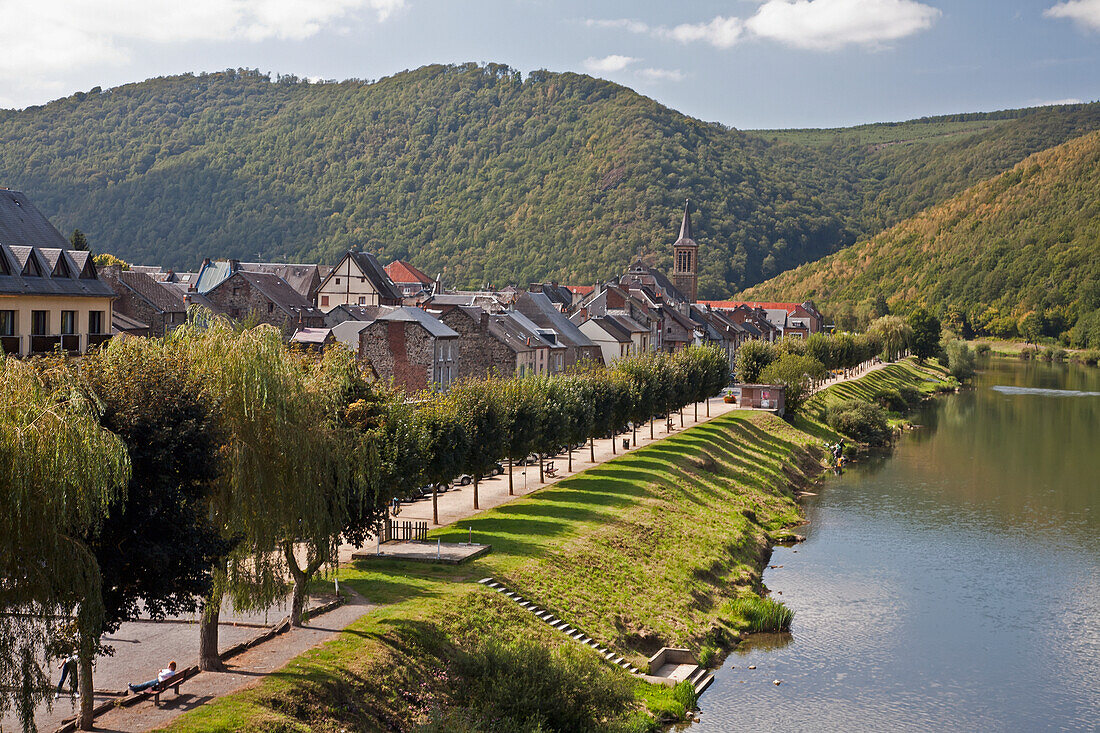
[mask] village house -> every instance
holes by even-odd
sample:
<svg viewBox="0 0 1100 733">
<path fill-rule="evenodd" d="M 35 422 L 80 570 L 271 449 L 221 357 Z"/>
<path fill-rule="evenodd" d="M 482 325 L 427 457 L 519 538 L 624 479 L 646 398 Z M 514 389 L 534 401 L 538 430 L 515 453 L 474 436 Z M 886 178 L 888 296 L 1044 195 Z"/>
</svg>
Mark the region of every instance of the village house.
<svg viewBox="0 0 1100 733">
<path fill-rule="evenodd" d="M 0 188 L 0 347 L 6 354 L 23 355 L 49 353 L 59 346 L 70 353 L 80 353 L 109 339 L 115 291 L 100 279 L 89 252 L 70 250 L 68 242 L 32 204 L 23 193 Z"/>
<path fill-rule="evenodd" d="M 280 327 L 288 339 L 299 328 L 326 328 L 324 314 L 302 295 L 277 275 L 238 270 L 205 293 L 204 297 L 215 312 L 226 315 L 235 320 L 251 320 Z"/>
<path fill-rule="evenodd" d="M 662 333 L 659 315 L 640 298 L 612 282 L 603 284 L 598 292 L 594 292 L 580 304 L 571 319 L 574 324 L 580 324 L 592 317 L 604 317 L 611 318 L 632 334 L 632 353 L 642 353 L 659 348 Z"/>
<path fill-rule="evenodd" d="M 430 277 L 412 265 L 401 260 L 395 260 L 384 268 L 386 273 L 400 292 L 403 298 L 413 298 L 423 293 L 432 291 L 434 282 Z"/>
<path fill-rule="evenodd" d="M 114 304 L 115 317 L 122 316 L 147 326 L 148 334 L 154 336 L 163 336 L 187 321 L 187 305 L 184 293 L 178 288 L 168 283 L 158 281 L 149 272 L 136 269 L 123 270 L 121 265 L 112 265 L 99 269 L 100 278 L 112 288 L 118 297 Z M 128 328 L 132 328 L 132 324 L 126 324 Z"/>
<path fill-rule="evenodd" d="M 623 326 L 612 316 L 597 316 L 583 321 L 579 327 L 581 331 L 600 347 L 604 363 L 609 366 L 618 360 L 629 356 L 633 353 L 634 345 L 633 335 L 629 328 Z"/>
<path fill-rule="evenodd" d="M 765 319 L 783 335 L 787 334 L 803 337 L 824 331 L 824 318 L 811 300 L 801 303 L 740 301 L 723 300 L 721 301 L 703 301 L 703 303 L 717 310 L 732 311 L 743 309 L 762 312 Z"/>
<path fill-rule="evenodd" d="M 255 262 L 244 262 L 234 259 L 213 261 L 208 258 L 203 260 L 198 272 L 188 286 L 195 291 L 204 294 L 220 284 L 239 270 L 277 276 L 281 278 L 308 301 L 313 303 L 325 271 L 323 267 L 313 264 L 263 263 Z M 172 275 L 177 281 L 182 280 L 180 276 Z M 183 272 L 183 277 L 190 274 Z"/>
<path fill-rule="evenodd" d="M 373 254 L 366 252 L 349 250 L 323 279 L 317 289 L 316 302 L 319 308 L 326 313 L 337 306 L 344 305 L 379 306 L 402 306 L 402 295 Z"/>
<path fill-rule="evenodd" d="M 556 344 L 564 348 L 562 368 L 567 369 L 577 363 L 589 360 L 598 362 L 602 357 L 601 348 L 594 343 L 542 293 L 519 293 L 513 305 L 513 310 L 523 315 L 548 335 L 552 334 Z"/>
<path fill-rule="evenodd" d="M 491 313 L 477 306 L 462 306 L 449 310 L 440 320 L 460 335 L 458 374 L 459 378 L 480 377 L 491 375 L 506 377 L 547 374 L 550 362 L 551 344 L 521 324 L 511 312 Z"/>
<path fill-rule="evenodd" d="M 381 380 L 392 380 L 395 385 L 410 394 L 435 386 L 445 391 L 458 376 L 459 333 L 418 307 L 402 306 L 385 312 L 359 331 L 359 359 L 375 371 Z"/>
</svg>

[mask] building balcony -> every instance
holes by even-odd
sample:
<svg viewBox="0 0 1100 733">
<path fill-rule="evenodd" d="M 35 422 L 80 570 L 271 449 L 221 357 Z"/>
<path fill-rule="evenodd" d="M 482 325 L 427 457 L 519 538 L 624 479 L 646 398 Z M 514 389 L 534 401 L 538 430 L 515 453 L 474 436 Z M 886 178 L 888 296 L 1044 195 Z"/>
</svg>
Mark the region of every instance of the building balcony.
<svg viewBox="0 0 1100 733">
<path fill-rule="evenodd" d="M 61 345 L 62 335 L 30 335 L 30 354 L 48 354 L 53 352 L 55 347 Z"/>
<path fill-rule="evenodd" d="M 63 350 L 71 354 L 75 354 L 80 352 L 80 343 L 81 337 L 76 334 L 61 334 L 61 346 Z"/>
<path fill-rule="evenodd" d="M 0 339 L 0 349 L 5 354 L 18 356 L 22 355 L 22 338 L 19 336 L 2 336 Z"/>
<path fill-rule="evenodd" d="M 89 334 L 87 337 L 87 348 L 91 348 L 95 346 L 98 346 L 106 342 L 111 338 L 111 334 Z"/>
</svg>

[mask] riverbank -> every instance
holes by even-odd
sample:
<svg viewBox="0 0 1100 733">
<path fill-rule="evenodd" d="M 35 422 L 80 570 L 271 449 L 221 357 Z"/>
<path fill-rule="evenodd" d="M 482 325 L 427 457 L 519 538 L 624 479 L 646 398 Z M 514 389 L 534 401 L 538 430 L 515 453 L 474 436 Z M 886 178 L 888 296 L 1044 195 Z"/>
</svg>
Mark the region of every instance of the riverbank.
<svg viewBox="0 0 1100 733">
<path fill-rule="evenodd" d="M 313 728 L 463 730 L 462 720 L 479 721 L 489 714 L 501 718 L 501 729 L 566 710 L 573 721 L 615 730 L 647 730 L 652 723 L 636 711 L 635 695 L 645 692 L 634 679 L 475 581 L 492 576 L 638 665 L 661 646 L 730 646 L 747 624 L 731 600 L 755 592 L 771 545 L 800 521 L 795 495 L 821 472 L 822 425 L 803 419 L 810 432 L 766 413 L 733 412 L 563 480 L 549 488 L 431 533 L 431 539 L 492 543 L 493 554 L 465 566 L 439 567 L 380 562 L 340 569 L 340 581 L 381 607 L 360 619 L 336 640 L 305 654 L 259 686 L 214 702 L 178 719 L 169 730 L 293 730 Z M 516 689 L 517 679 L 535 687 Z M 553 730 L 556 718 L 544 721 Z"/>
</svg>

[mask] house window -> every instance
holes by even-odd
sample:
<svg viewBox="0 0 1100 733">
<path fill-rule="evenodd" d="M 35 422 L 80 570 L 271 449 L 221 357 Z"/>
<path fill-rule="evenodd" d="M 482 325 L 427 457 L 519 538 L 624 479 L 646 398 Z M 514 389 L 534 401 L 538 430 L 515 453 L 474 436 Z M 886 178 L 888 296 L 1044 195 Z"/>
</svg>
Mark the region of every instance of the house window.
<svg viewBox="0 0 1100 733">
<path fill-rule="evenodd" d="M 239 296 L 241 292 L 241 288 L 238 286 L 234 286 L 232 289 L 232 295 L 235 296 Z"/>
<path fill-rule="evenodd" d="M 339 277 L 335 278 L 335 284 L 337 285 L 341 284 L 339 283 L 341 282 Z"/>
<path fill-rule="evenodd" d="M 329 296 L 327 295 L 322 295 L 321 298 L 321 303 L 322 307 L 327 307 L 329 304 Z"/>
<path fill-rule="evenodd" d="M 36 310 L 31 313 L 31 331 L 32 335 L 47 335 L 49 331 L 49 311 Z"/>
<path fill-rule="evenodd" d="M 0 336 L 14 336 L 16 332 L 16 311 L 12 310 L 0 310 Z"/>
<path fill-rule="evenodd" d="M 76 333 L 76 312 L 71 310 L 61 310 L 61 334 L 71 335 Z"/>
<path fill-rule="evenodd" d="M 96 310 L 97 311 L 89 311 L 88 320 L 88 332 L 91 334 L 101 334 L 105 333 L 104 329 L 103 318 L 104 312 Z"/>
<path fill-rule="evenodd" d="M 358 300 L 358 304 L 361 305 L 366 305 L 366 297 L 364 296 L 359 296 Z"/>
</svg>

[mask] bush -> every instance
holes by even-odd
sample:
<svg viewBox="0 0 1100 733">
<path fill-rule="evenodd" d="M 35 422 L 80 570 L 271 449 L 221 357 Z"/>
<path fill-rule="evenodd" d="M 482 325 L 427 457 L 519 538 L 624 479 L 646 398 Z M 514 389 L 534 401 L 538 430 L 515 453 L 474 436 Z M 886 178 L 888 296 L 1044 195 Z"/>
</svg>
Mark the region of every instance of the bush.
<svg viewBox="0 0 1100 733">
<path fill-rule="evenodd" d="M 741 619 L 745 630 L 751 633 L 767 632 L 776 633 L 789 630 L 793 618 L 794 612 L 783 604 L 770 598 L 753 595 L 748 595 L 734 599 L 726 604 L 728 613 L 736 619 Z"/>
<path fill-rule="evenodd" d="M 763 370 L 777 358 L 776 350 L 772 345 L 762 341 L 752 340 L 743 344 L 737 351 L 735 364 L 736 380 L 742 383 L 755 383 L 759 381 Z"/>
<path fill-rule="evenodd" d="M 1083 363 L 1087 365 L 1094 366 L 1100 365 L 1100 349 L 1092 349 L 1081 354 L 1080 358 Z"/>
<path fill-rule="evenodd" d="M 1064 362 L 1067 357 L 1067 353 L 1065 349 L 1061 347 L 1054 347 L 1052 351 L 1051 356 L 1052 361 L 1059 362 Z"/>
<path fill-rule="evenodd" d="M 604 720 L 622 715 L 634 698 L 631 681 L 624 675 L 609 675 L 600 659 L 591 651 L 569 644 L 552 651 L 539 643 L 527 640 L 506 642 L 491 637 L 478 642 L 472 650 L 459 652 L 455 659 L 456 683 L 453 695 L 454 706 L 482 715 L 484 720 L 501 720 L 500 730 L 544 730 L 565 731 L 598 729 Z"/>
<path fill-rule="evenodd" d="M 979 343 L 974 346 L 974 351 L 977 357 L 981 358 L 985 358 L 990 354 L 991 348 L 988 343 Z"/>
<path fill-rule="evenodd" d="M 851 400 L 830 406 L 826 412 L 826 422 L 833 429 L 859 442 L 874 446 L 888 445 L 892 437 L 885 412 L 880 406 L 861 400 Z"/>
<path fill-rule="evenodd" d="M 947 356 L 947 364 L 950 374 L 956 378 L 961 384 L 972 380 L 976 372 L 976 355 L 965 342 L 955 340 L 948 343 L 945 348 Z"/>
</svg>

